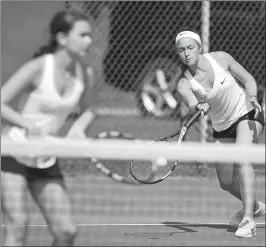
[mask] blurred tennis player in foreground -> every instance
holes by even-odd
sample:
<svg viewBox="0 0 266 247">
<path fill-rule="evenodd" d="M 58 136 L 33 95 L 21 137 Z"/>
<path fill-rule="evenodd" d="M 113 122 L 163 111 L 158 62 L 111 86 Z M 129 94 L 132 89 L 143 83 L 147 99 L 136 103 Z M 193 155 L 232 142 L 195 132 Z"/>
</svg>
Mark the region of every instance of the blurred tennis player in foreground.
<svg viewBox="0 0 266 247">
<path fill-rule="evenodd" d="M 245 144 L 258 143 L 261 134 L 264 126 L 264 118 L 261 107 L 257 100 L 257 84 L 251 74 L 246 71 L 232 56 L 225 52 L 221 51 L 202 54 L 202 47 L 201 40 L 198 34 L 193 31 L 185 30 L 177 34 L 175 43 L 178 54 L 186 69 L 183 76 L 179 81 L 177 85 L 177 89 L 192 114 L 196 109 L 200 109 L 206 114 L 210 107 L 210 113 L 213 130 L 213 137 L 217 143 L 237 143 L 238 145 Z M 255 172 L 251 163 L 229 165 L 223 164 L 217 164 L 216 169 L 221 188 L 227 191 L 242 201 L 243 207 L 230 221 L 230 226 L 238 228 L 234 235 L 238 237 L 251 237 L 256 235 L 256 225 L 253 218 L 258 217 L 265 214 L 265 204 L 255 200 L 256 189 Z"/>
<path fill-rule="evenodd" d="M 57 136 L 69 115 L 75 110 L 86 91 L 89 78 L 84 65 L 79 60 L 87 53 L 92 41 L 90 34 L 91 26 L 86 16 L 75 13 L 62 11 L 57 13 L 50 22 L 50 43 L 38 51 L 30 61 L 26 62 L 1 88 L 1 98 L 2 134 L 16 140 L 15 136 L 44 136 L 48 135 Z M 48 224 L 53 237 L 53 246 L 72 246 L 76 235 L 76 227 L 72 219 L 70 202 L 61 172 L 56 159 L 49 160 L 56 164 L 50 168 L 40 169 L 27 167 L 22 164 L 25 160 L 14 157 L 1 157 L 2 209 L 5 215 L 7 225 L 6 230 L 5 246 L 25 246 L 25 241 L 28 219 L 26 204 L 26 191 L 28 187 Z M 80 123 L 87 125 L 91 120 L 92 114 L 84 111 L 69 131 L 68 136 L 83 135 L 83 133 L 78 133 Z"/>
</svg>

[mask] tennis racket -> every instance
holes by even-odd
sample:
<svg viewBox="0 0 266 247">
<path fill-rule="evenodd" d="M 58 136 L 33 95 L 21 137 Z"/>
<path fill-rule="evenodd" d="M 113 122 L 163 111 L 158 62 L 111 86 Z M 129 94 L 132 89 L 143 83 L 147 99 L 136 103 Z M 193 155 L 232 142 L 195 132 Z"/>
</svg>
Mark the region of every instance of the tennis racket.
<svg viewBox="0 0 266 247">
<path fill-rule="evenodd" d="M 135 185 L 141 185 L 141 183 L 140 183 L 132 177 L 129 170 L 129 166 L 130 160 L 107 160 L 92 158 L 91 161 L 92 163 L 97 169 L 99 171 L 104 175 L 108 177 L 117 182 L 126 184 Z M 98 134 L 97 133 L 96 139 L 100 139 L 127 140 L 134 140 L 133 136 L 129 134 L 116 131 L 110 131 L 108 132 L 102 132 Z"/>
<path fill-rule="evenodd" d="M 153 160 L 155 161 L 147 160 L 131 160 L 130 163 L 130 172 L 133 178 L 137 181 L 143 184 L 153 184 L 158 183 L 162 181 L 170 175 L 174 170 L 178 162 L 176 161 L 169 161 L 165 160 L 159 161 Z M 187 120 L 187 121 L 180 129 L 173 133 L 167 136 L 153 141 L 148 144 L 151 145 L 156 142 L 171 142 L 171 139 L 178 136 L 178 140 L 176 141 L 180 144 L 190 126 L 198 119 L 202 112 L 199 110 Z"/>
</svg>

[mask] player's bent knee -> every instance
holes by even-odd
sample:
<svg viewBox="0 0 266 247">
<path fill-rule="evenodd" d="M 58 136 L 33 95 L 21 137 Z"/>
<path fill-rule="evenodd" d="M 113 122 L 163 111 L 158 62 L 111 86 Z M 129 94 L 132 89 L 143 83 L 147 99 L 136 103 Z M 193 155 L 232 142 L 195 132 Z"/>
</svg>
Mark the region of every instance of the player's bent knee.
<svg viewBox="0 0 266 247">
<path fill-rule="evenodd" d="M 6 226 L 7 224 L 6 231 L 6 238 L 8 239 L 12 239 L 11 243 L 12 242 L 17 243 L 23 243 L 25 238 L 27 227 L 27 226 L 29 222 L 28 217 L 25 215 L 21 214 L 16 216 L 13 215 L 9 217 L 7 217 Z"/>
<path fill-rule="evenodd" d="M 75 225 L 73 224 L 66 224 L 59 227 L 56 228 L 58 229 L 53 229 L 53 234 L 55 238 L 59 242 L 70 242 L 74 241 L 75 238 L 77 234 L 77 230 Z"/>
<path fill-rule="evenodd" d="M 237 168 L 236 168 L 239 175 L 242 174 L 240 173 L 246 170 L 250 170 L 248 171 L 253 170 L 254 170 L 253 164 L 249 163 L 240 163 L 242 164 L 238 164 Z"/>
<path fill-rule="evenodd" d="M 20 227 L 22 228 L 27 226 L 29 222 L 28 216 L 26 214 L 20 213 L 13 213 L 11 214 L 10 214 L 6 217 L 7 223 L 8 226 L 13 227 Z"/>
</svg>

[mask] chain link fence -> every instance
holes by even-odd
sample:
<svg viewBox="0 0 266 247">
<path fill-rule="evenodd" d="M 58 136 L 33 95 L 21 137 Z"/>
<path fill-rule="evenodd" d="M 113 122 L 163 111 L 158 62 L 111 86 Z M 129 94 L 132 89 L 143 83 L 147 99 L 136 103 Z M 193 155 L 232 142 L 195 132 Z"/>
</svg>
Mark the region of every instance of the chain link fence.
<svg viewBox="0 0 266 247">
<path fill-rule="evenodd" d="M 140 115 L 148 117 L 156 117 L 166 119 L 177 119 L 185 116 L 187 111 L 175 90 L 176 79 L 180 74 L 180 63 L 175 49 L 174 42 L 178 30 L 184 27 L 192 27 L 202 35 L 202 2 L 158 1 L 78 1 L 66 2 L 66 7 L 80 11 L 84 11 L 91 18 L 94 29 L 93 35 L 94 43 L 85 61 L 94 69 L 98 87 L 100 84 L 100 100 L 94 104 L 96 108 L 106 109 L 105 113 L 114 114 L 118 112 L 123 115 Z M 259 86 L 259 99 L 262 103 L 265 79 L 265 2 L 243 1 L 225 1 L 210 2 L 209 23 L 209 51 L 223 50 L 229 53 L 254 76 Z M 170 91 L 170 96 L 164 93 Z M 125 103 L 131 98 L 131 103 Z M 116 102 L 113 107 L 112 102 Z"/>
<path fill-rule="evenodd" d="M 211 35 L 210 50 L 223 50 L 229 53 L 239 62 L 253 75 L 257 82 L 259 87 L 259 100 L 262 102 L 265 85 L 265 2 L 249 1 L 245 2 L 211 2 L 210 35 Z"/>
</svg>

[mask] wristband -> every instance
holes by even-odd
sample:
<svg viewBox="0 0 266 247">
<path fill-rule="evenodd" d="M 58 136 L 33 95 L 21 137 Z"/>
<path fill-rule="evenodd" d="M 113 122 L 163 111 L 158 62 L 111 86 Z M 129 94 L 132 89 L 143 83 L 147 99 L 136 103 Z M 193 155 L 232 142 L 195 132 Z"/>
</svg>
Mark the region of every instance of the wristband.
<svg viewBox="0 0 266 247">
<path fill-rule="evenodd" d="M 200 105 L 204 104 L 206 102 L 198 102 L 196 106 L 196 108 Z"/>
<path fill-rule="evenodd" d="M 208 104 L 205 102 L 198 102 L 196 106 L 196 108 L 197 110 L 199 105 Z"/>
</svg>

